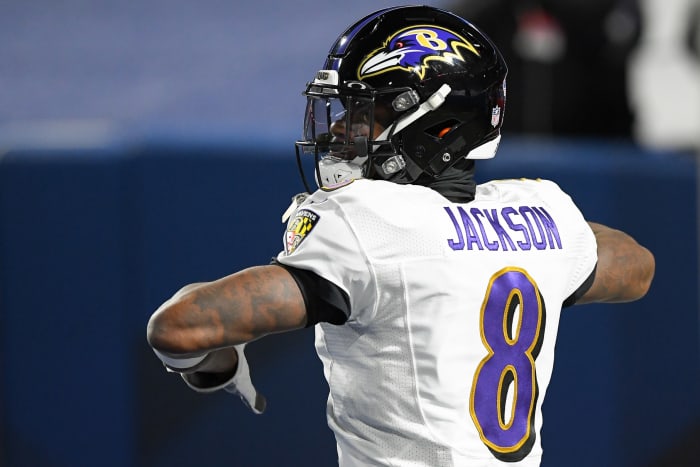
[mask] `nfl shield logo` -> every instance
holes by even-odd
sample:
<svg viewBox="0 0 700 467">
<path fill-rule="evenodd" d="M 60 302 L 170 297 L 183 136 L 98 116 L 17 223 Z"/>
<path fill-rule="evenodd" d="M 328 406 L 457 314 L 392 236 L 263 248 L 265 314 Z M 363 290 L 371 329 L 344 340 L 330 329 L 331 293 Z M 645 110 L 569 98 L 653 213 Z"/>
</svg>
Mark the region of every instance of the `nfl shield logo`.
<svg viewBox="0 0 700 467">
<path fill-rule="evenodd" d="M 492 112 L 491 123 L 494 128 L 498 125 L 499 121 L 500 121 L 501 107 L 497 105 L 497 106 L 492 109 Z"/>
</svg>

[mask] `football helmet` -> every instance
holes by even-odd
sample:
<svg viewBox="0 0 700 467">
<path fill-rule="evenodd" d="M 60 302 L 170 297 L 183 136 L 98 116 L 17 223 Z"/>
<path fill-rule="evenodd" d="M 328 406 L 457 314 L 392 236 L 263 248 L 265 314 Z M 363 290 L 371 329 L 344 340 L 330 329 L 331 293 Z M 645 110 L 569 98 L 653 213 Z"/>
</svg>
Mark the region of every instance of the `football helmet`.
<svg viewBox="0 0 700 467">
<path fill-rule="evenodd" d="M 507 66 L 498 49 L 486 35 L 469 22 L 447 11 L 427 6 L 403 6 L 379 10 L 359 20 L 339 36 L 331 48 L 323 68 L 307 86 L 304 94 L 307 98 L 303 136 L 296 144 L 297 159 L 304 183 L 309 190 L 299 153 L 315 155 L 315 178 L 319 187 L 329 187 L 360 177 L 389 180 L 393 182 L 427 184 L 438 178 L 449 168 L 472 167 L 464 160 L 492 158 L 499 144 L 505 108 Z"/>
</svg>

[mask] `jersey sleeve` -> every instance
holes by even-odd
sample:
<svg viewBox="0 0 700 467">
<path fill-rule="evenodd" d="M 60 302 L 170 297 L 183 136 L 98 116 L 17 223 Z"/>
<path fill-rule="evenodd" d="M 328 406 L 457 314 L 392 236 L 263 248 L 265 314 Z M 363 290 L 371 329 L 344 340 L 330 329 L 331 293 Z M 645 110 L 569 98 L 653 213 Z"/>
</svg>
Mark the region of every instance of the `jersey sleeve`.
<svg viewBox="0 0 700 467">
<path fill-rule="evenodd" d="M 348 295 L 335 284 L 306 269 L 302 269 L 282 264 L 273 259 L 273 264 L 279 265 L 290 273 L 301 291 L 306 309 L 307 319 L 306 328 L 322 322 L 338 325 L 345 323 L 350 315 L 350 304 Z"/>
<path fill-rule="evenodd" d="M 362 311 L 371 307 L 376 295 L 371 270 L 363 250 L 341 206 L 332 200 L 313 198 L 300 207 L 288 222 L 283 238 L 284 250 L 277 255 L 276 261 L 283 265 L 310 271 L 338 287 L 349 300 L 350 319 L 357 319 Z"/>
<path fill-rule="evenodd" d="M 568 237 L 571 239 L 571 244 L 567 246 L 568 251 L 571 258 L 571 268 L 566 293 L 567 298 L 564 302 L 565 306 L 573 305 L 578 298 L 585 293 L 592 283 L 594 278 L 597 262 L 597 243 L 593 232 L 579 208 L 569 194 L 565 193 L 554 181 L 542 180 L 537 182 L 544 184 L 547 188 L 544 193 L 557 211 L 566 214 L 564 225 L 570 230 Z"/>
<path fill-rule="evenodd" d="M 569 307 L 575 305 L 580 298 L 589 290 L 593 283 L 595 279 L 596 271 L 596 265 L 582 285 L 563 302 L 562 308 Z"/>
</svg>

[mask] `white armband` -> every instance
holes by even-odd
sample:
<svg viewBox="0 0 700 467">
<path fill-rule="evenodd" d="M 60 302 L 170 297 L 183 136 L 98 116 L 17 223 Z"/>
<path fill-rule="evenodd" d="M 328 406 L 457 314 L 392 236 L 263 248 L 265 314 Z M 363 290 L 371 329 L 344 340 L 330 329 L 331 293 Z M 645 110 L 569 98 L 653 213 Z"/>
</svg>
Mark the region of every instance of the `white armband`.
<svg viewBox="0 0 700 467">
<path fill-rule="evenodd" d="M 189 371 L 193 370 L 205 360 L 209 354 L 193 357 L 172 357 L 164 354 L 155 349 L 153 349 L 156 355 L 165 365 L 169 371 L 178 372 Z"/>
</svg>

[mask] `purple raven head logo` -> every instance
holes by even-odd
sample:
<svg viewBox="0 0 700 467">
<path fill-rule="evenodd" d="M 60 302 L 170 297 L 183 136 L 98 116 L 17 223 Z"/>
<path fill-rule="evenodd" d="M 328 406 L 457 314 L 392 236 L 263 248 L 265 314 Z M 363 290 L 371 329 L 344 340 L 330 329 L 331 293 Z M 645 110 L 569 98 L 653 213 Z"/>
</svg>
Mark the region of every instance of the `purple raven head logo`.
<svg viewBox="0 0 700 467">
<path fill-rule="evenodd" d="M 447 29 L 432 25 L 418 25 L 400 30 L 388 38 L 383 47 L 375 50 L 366 57 L 358 68 L 358 78 L 361 79 L 387 72 L 393 70 L 402 69 L 408 72 L 417 73 L 422 80 L 424 77 L 428 62 L 435 60 L 449 63 L 455 61 L 465 61 L 462 55 L 464 51 L 480 56 L 474 45 L 459 35 Z"/>
</svg>

